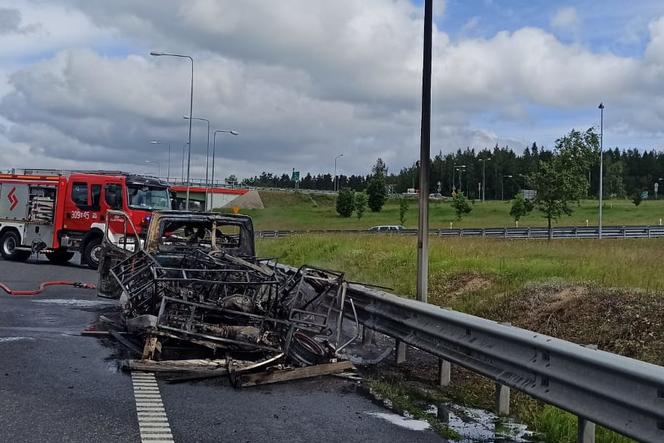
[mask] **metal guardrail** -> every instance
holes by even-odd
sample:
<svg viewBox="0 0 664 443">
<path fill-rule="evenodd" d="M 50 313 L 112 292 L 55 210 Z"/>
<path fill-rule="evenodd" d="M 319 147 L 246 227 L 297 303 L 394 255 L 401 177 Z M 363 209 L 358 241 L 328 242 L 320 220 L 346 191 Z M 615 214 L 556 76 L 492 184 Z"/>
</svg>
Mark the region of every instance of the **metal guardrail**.
<svg viewBox="0 0 664 443">
<path fill-rule="evenodd" d="M 430 236 L 453 237 L 483 237 L 517 239 L 545 239 L 549 237 L 549 229 L 536 227 L 534 228 L 468 228 L 434 229 L 429 231 Z M 602 238 L 645 238 L 664 237 L 664 226 L 610 226 L 602 228 Z M 300 234 L 355 233 L 417 235 L 417 229 L 404 229 L 397 231 L 384 232 L 356 229 L 347 230 L 281 230 L 259 231 L 255 234 L 260 238 L 277 238 Z M 555 227 L 551 233 L 553 239 L 587 238 L 599 238 L 599 231 L 597 227 Z"/>
<path fill-rule="evenodd" d="M 651 364 L 576 344 L 522 329 L 401 297 L 357 284 L 349 284 L 348 295 L 352 298 L 360 321 L 364 326 L 438 357 L 443 361 L 453 363 L 495 380 L 498 384 L 519 390 L 545 402 L 554 405 L 577 415 L 580 423 L 579 441 L 594 441 L 594 422 L 622 434 L 646 442 L 664 442 L 664 367 Z"/>
</svg>

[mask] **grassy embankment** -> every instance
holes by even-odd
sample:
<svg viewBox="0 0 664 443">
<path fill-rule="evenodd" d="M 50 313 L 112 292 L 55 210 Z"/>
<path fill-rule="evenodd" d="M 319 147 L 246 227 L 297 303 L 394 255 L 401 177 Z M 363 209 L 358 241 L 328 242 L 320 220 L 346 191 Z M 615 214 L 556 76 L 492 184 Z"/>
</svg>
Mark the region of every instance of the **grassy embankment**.
<svg viewBox="0 0 664 443">
<path fill-rule="evenodd" d="M 266 209 L 242 211 L 253 217 L 256 229 L 263 230 L 281 229 L 288 230 L 325 229 L 349 229 L 358 228 L 365 229 L 375 225 L 388 224 L 399 224 L 399 203 L 395 200 L 389 200 L 380 213 L 366 212 L 363 218 L 359 220 L 354 215 L 350 218 L 339 217 L 335 210 L 335 200 L 333 195 L 299 193 L 271 192 L 260 192 Z M 449 228 L 451 221 L 455 227 L 514 227 L 514 221 L 509 217 L 510 201 L 477 201 L 473 206 L 473 211 L 461 221 L 457 221 L 449 202 L 434 201 L 430 202 L 430 224 L 432 228 Z M 609 200 L 604 205 L 604 225 L 657 225 L 660 218 L 664 218 L 664 201 L 643 201 L 639 207 L 635 207 L 629 200 Z M 591 200 L 581 201 L 571 217 L 562 217 L 556 224 L 562 226 L 585 226 L 587 219 L 590 225 L 597 224 L 598 202 Z M 519 221 L 522 227 L 546 226 L 546 221 L 539 212 L 535 211 Z M 405 221 L 405 227 L 413 228 L 417 227 L 417 201 L 412 199 Z"/>
<path fill-rule="evenodd" d="M 660 295 L 664 288 L 664 239 L 602 240 L 511 241 L 475 238 L 432 238 L 430 244 L 430 302 L 499 321 L 508 321 L 515 325 L 583 344 L 597 344 L 601 349 L 664 365 L 664 298 Z M 283 262 L 296 265 L 305 263 L 345 271 L 348 279 L 392 287 L 397 294 L 412 296 L 415 291 L 416 242 L 412 237 L 357 235 L 317 235 L 258 241 L 260 255 L 278 257 Z M 513 408 L 521 419 L 545 434 L 547 442 L 575 442 L 576 423 L 574 417 L 550 406 L 544 406 L 517 393 L 513 398 Z M 491 408 L 492 384 L 455 368 L 453 388 L 441 392 L 443 396 L 487 408 Z M 422 371 L 407 367 L 391 377 L 389 385 L 409 377 L 422 377 Z M 598 431 L 598 442 L 622 442 L 627 440 L 603 429 Z M 434 378 L 434 366 L 423 377 Z"/>
</svg>

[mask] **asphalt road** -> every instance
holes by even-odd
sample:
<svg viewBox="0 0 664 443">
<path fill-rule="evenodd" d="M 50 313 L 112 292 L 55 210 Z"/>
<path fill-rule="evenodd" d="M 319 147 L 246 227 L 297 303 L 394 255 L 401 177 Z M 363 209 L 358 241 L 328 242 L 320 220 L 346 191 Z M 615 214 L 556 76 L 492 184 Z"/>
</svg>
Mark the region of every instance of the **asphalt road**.
<svg viewBox="0 0 664 443">
<path fill-rule="evenodd" d="M 96 297 L 94 291 L 67 287 L 53 287 L 36 297 L 10 297 L 0 290 L 0 442 L 141 442 L 130 375 L 118 371 L 117 362 L 123 351 L 111 340 L 80 336 L 80 332 L 96 322 L 100 314 L 112 315 L 118 311 L 114 303 Z M 297 382 L 236 390 L 221 381 L 176 384 L 158 383 L 175 442 L 246 442 L 273 441 L 303 442 L 322 441 L 345 442 L 442 441 L 432 430 L 415 431 L 370 414 L 390 412 L 355 392 L 352 382 L 329 377 Z M 96 283 L 96 272 L 75 265 L 55 266 L 33 258 L 25 264 L 0 260 L 0 281 L 15 289 L 35 289 L 41 281 L 64 279 Z"/>
</svg>

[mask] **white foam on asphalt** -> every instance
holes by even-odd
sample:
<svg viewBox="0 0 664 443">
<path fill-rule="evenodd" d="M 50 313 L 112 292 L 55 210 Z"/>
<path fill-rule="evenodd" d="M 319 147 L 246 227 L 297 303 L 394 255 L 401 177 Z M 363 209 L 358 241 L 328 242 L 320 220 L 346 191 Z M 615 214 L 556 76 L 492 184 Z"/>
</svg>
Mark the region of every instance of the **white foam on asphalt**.
<svg viewBox="0 0 664 443">
<path fill-rule="evenodd" d="M 430 424 L 426 421 L 408 418 L 394 413 L 371 412 L 367 412 L 367 414 L 387 421 L 398 426 L 411 430 L 416 431 L 422 431 L 426 430 L 430 428 Z"/>
<path fill-rule="evenodd" d="M 115 304 L 114 302 L 95 300 L 69 299 L 39 299 L 37 300 L 32 300 L 32 302 L 37 303 L 41 303 L 62 305 L 69 306 L 86 307 L 90 307 L 102 305 L 106 305 Z"/>
<path fill-rule="evenodd" d="M 0 343 L 8 342 L 12 342 L 26 340 L 34 340 L 34 338 L 30 337 L 19 336 L 16 336 L 12 337 L 0 337 Z"/>
<path fill-rule="evenodd" d="M 166 412 L 163 405 L 157 381 L 152 373 L 132 372 L 132 383 L 133 387 L 140 433 L 142 443 L 154 442 L 174 443 L 174 441 Z"/>
</svg>

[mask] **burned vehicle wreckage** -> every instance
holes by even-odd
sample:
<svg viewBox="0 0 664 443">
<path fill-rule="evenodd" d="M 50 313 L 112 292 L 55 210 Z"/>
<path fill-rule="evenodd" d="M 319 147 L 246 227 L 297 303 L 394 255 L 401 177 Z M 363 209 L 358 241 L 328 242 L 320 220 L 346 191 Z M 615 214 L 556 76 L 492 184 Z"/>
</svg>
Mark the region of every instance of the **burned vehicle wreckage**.
<svg viewBox="0 0 664 443">
<path fill-rule="evenodd" d="M 243 215 L 165 211 L 152 214 L 145 239 L 140 239 L 127 233 L 136 231 L 123 213 L 114 210 L 109 216 L 109 226 L 116 229 L 107 229 L 99 271 L 98 296 L 119 299 L 122 311 L 122 326 L 128 336 L 142 344 L 142 360 L 132 360 L 125 364 L 128 369 L 149 370 L 194 367 L 201 372 L 238 374 L 260 368 L 273 370 L 316 366 L 325 367 L 321 373 L 341 372 L 352 367 L 340 354 L 360 333 L 352 299 L 346 296 L 346 284 L 343 274 L 307 266 L 296 269 L 280 265 L 274 260 L 255 257 L 254 234 L 251 218 Z M 195 355 L 197 360 L 160 362 L 173 356 Z"/>
</svg>

